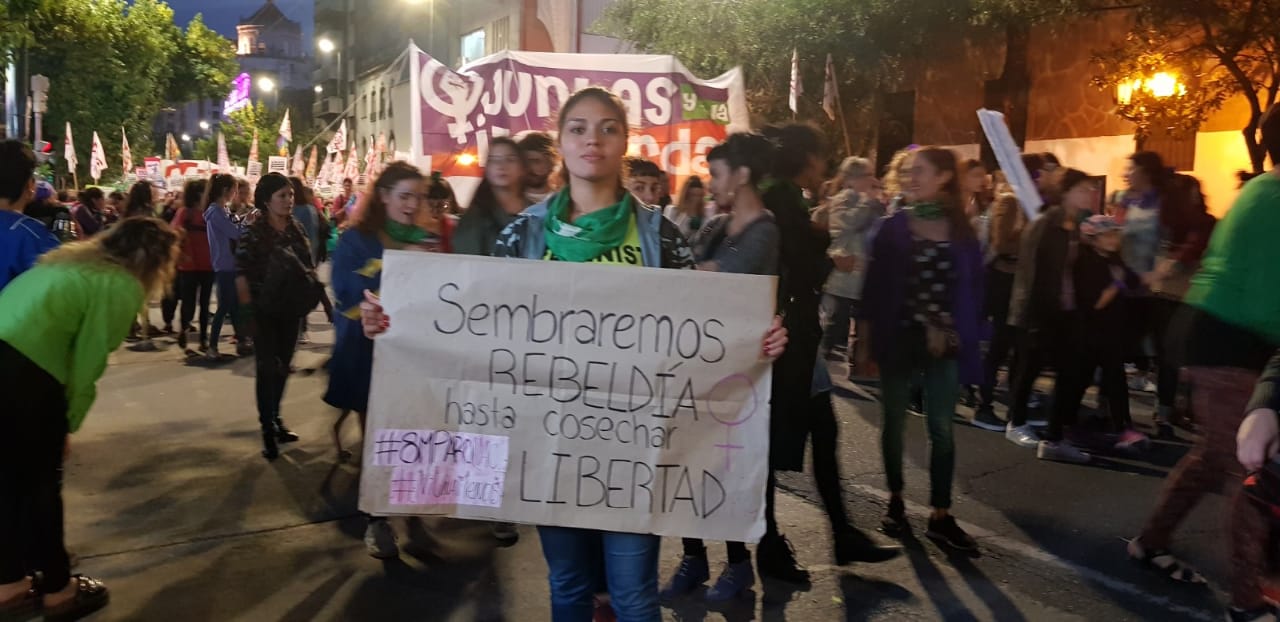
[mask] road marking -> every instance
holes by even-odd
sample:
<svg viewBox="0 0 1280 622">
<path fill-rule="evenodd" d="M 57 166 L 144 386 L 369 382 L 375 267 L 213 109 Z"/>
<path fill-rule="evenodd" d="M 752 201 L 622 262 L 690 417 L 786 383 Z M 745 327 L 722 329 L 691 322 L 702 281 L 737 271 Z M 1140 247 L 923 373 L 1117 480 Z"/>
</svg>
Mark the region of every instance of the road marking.
<svg viewBox="0 0 1280 622">
<path fill-rule="evenodd" d="M 1136 585 L 1110 576 L 1085 566 L 1078 565 L 1034 546 L 998 534 L 976 525 L 957 519 L 957 523 L 967 532 L 978 540 L 992 545 L 1009 553 L 1033 560 L 1071 572 L 1088 581 L 1100 584 L 1113 591 L 1123 593 L 1147 602 L 1154 606 L 1198 620 L 1213 622 L 1220 620 L 1220 616 L 1209 611 L 1175 603 L 1165 597 L 1153 594 Z M 846 486 L 862 493 L 882 500 L 887 503 L 890 497 L 889 492 L 867 485 L 846 483 Z M 919 518 L 929 517 L 931 509 L 904 499 L 907 512 Z"/>
</svg>

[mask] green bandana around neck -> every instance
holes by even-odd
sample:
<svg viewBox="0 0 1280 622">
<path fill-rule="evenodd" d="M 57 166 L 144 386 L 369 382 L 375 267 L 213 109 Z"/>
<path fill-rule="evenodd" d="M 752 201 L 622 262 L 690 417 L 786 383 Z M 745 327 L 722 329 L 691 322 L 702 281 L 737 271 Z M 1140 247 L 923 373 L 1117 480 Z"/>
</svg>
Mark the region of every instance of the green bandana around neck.
<svg viewBox="0 0 1280 622">
<path fill-rule="evenodd" d="M 407 225 L 396 222 L 388 218 L 385 225 L 384 230 L 391 239 L 402 244 L 418 244 L 427 238 L 428 233 L 415 225 Z"/>
<path fill-rule="evenodd" d="M 912 213 L 919 219 L 929 221 L 942 219 L 945 215 L 943 205 L 937 202 L 921 202 L 912 205 Z"/>
<path fill-rule="evenodd" d="M 633 214 L 633 198 L 629 192 L 625 193 L 621 201 L 592 213 L 580 216 L 572 224 L 563 220 L 571 211 L 569 192 L 567 188 L 557 193 L 551 200 L 545 224 L 547 247 L 555 257 L 572 262 L 585 262 L 590 261 L 621 245 L 628 232 Z"/>
</svg>

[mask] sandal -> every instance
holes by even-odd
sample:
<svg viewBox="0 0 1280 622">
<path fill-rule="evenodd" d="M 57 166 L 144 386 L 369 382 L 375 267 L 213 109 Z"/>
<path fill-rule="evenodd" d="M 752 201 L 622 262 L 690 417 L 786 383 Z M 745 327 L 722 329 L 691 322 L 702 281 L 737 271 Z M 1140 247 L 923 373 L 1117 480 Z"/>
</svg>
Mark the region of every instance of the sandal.
<svg viewBox="0 0 1280 622">
<path fill-rule="evenodd" d="M 1172 580 L 1176 582 L 1199 585 L 1207 585 L 1207 580 L 1199 573 L 1191 567 L 1175 557 L 1171 552 L 1165 549 L 1146 550 L 1137 537 L 1128 542 L 1127 551 L 1130 559 L 1151 569 L 1166 575 Z"/>
<path fill-rule="evenodd" d="M 33 589 L 4 601 L 0 601 L 0 622 L 24 622 L 33 618 L 38 614 L 40 607 L 40 595 Z"/>
<path fill-rule="evenodd" d="M 45 622 L 71 622 L 85 617 L 105 607 L 109 601 L 109 591 L 105 585 L 98 580 L 82 575 L 73 575 L 70 580 L 76 585 L 76 591 L 74 596 L 66 602 L 55 606 L 45 606 L 43 610 Z"/>
</svg>

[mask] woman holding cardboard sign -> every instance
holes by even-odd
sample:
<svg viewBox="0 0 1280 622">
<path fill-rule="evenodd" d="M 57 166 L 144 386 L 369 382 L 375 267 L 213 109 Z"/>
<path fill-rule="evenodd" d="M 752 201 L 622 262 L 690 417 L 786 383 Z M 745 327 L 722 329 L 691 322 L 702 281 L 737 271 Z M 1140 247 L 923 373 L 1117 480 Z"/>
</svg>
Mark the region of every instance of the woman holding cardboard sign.
<svg viewBox="0 0 1280 622">
<path fill-rule="evenodd" d="M 692 253 L 675 226 L 658 213 L 639 204 L 622 186 L 622 169 L 629 129 L 623 103 L 607 90 L 593 87 L 578 91 L 563 104 L 559 120 L 559 139 L 566 178 L 565 189 L 527 210 L 506 228 L 496 245 L 495 256 L 558 261 L 607 263 L 663 268 L 685 269 L 693 266 Z M 546 526 L 538 528 L 549 569 L 553 619 L 559 622 L 590 620 L 601 562 L 615 613 L 622 622 L 650 622 L 661 619 L 658 592 L 659 536 Z M 365 334 L 372 337 L 385 331 L 390 323 L 376 297 L 368 293 L 360 309 Z M 776 320 L 763 341 L 763 353 L 771 358 L 781 354 L 787 342 L 786 332 Z"/>
</svg>

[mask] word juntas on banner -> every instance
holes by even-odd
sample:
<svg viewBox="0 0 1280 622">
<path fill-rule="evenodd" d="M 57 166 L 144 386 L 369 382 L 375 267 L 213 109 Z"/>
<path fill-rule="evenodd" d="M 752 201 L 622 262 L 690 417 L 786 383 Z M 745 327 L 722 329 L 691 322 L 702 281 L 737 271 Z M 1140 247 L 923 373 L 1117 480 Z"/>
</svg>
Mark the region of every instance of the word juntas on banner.
<svg viewBox="0 0 1280 622">
<path fill-rule="evenodd" d="M 708 81 L 693 76 L 675 57 L 659 55 L 599 55 L 504 51 L 467 64 L 456 73 L 418 48 L 410 49 L 414 123 L 414 154 L 448 176 L 477 177 L 481 170 L 475 165 L 460 165 L 457 156 L 465 152 L 476 156 L 479 163 L 484 162 L 491 137 L 553 130 L 561 104 L 575 91 L 588 86 L 601 86 L 617 94 L 626 106 L 631 129 L 630 152 L 655 161 L 675 178 L 708 174 L 705 153 L 732 132 L 749 129 L 749 119 L 741 70 L 736 68 Z"/>
<path fill-rule="evenodd" d="M 449 514 L 457 517 L 756 542 L 762 534 L 769 433 L 770 364 L 760 357 L 760 338 L 773 313 L 776 279 L 768 277 L 388 251 L 384 259 L 383 304 L 396 323 L 376 344 L 360 495 L 360 509 L 373 514 Z M 698 293 L 671 298 L 650 295 L 658 289 Z"/>
</svg>

